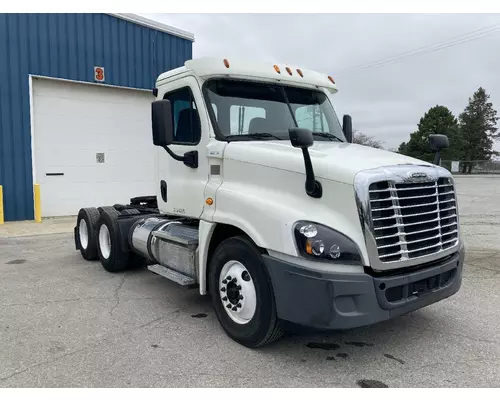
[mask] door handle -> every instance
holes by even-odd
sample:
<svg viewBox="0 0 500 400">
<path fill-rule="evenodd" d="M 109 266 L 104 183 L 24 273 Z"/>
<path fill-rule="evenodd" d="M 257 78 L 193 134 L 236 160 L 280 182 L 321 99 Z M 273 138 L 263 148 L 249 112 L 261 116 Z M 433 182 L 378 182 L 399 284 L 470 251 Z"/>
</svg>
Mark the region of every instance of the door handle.
<svg viewBox="0 0 500 400">
<path fill-rule="evenodd" d="M 167 202 L 167 185 L 166 181 L 162 180 L 161 180 L 160 184 L 160 188 L 161 196 L 164 202 Z"/>
</svg>

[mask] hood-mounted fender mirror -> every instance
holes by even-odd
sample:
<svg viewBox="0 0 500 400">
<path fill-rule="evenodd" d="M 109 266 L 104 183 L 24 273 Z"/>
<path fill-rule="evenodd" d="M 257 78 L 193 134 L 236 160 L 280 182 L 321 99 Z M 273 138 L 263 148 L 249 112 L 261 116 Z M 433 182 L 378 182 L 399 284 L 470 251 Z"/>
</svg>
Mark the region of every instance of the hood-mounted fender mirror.
<svg viewBox="0 0 500 400">
<path fill-rule="evenodd" d="M 432 134 L 430 135 L 429 136 L 429 145 L 431 150 L 436 152 L 435 156 L 434 161 L 433 163 L 436 165 L 440 165 L 441 156 L 439 152 L 443 149 L 449 148 L 449 141 L 447 136 L 446 135 L 438 134 Z"/>
<path fill-rule="evenodd" d="M 315 179 L 313 167 L 308 149 L 314 142 L 312 131 L 305 128 L 289 128 L 289 134 L 290 140 L 293 147 L 302 149 L 306 173 L 305 191 L 308 195 L 314 198 L 318 198 L 322 197 L 322 184 Z"/>
</svg>

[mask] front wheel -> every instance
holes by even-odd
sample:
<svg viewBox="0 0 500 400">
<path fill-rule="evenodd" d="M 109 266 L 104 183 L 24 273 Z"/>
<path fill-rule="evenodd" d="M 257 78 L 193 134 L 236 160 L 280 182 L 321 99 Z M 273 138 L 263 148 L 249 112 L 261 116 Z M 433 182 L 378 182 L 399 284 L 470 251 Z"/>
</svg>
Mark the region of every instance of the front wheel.
<svg viewBox="0 0 500 400">
<path fill-rule="evenodd" d="M 262 346 L 280 338 L 283 334 L 276 312 L 276 307 L 271 283 L 266 271 L 261 255 L 257 247 L 247 237 L 240 236 L 227 239 L 220 244 L 215 251 L 210 263 L 209 280 L 210 293 L 216 314 L 221 325 L 230 338 L 248 347 L 253 348 Z"/>
</svg>

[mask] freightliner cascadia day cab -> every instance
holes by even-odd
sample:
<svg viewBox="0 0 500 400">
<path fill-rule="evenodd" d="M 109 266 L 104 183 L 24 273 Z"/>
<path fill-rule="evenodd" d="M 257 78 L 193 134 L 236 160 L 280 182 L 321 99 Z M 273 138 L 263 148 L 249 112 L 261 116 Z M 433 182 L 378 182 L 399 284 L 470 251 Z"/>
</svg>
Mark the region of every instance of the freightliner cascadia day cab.
<svg viewBox="0 0 500 400">
<path fill-rule="evenodd" d="M 142 266 L 181 285 L 196 288 L 201 295 L 209 295 L 219 322 L 230 338 L 248 347 L 258 347 L 278 339 L 287 323 L 328 330 L 345 329 L 376 323 L 423 307 L 454 295 L 461 286 L 464 249 L 460 234 L 458 208 L 453 178 L 449 171 L 439 166 L 439 150 L 448 146 L 447 136 L 431 135 L 429 142 L 437 157 L 433 164 L 394 153 L 352 143 L 351 117 L 346 115 L 340 124 L 330 100 L 338 88 L 329 75 L 285 65 L 260 64 L 226 59 L 203 58 L 187 61 L 184 66 L 159 75 L 154 91 L 156 99 L 152 104 L 152 135 L 157 161 L 157 195 L 132 198 L 129 204 L 80 209 L 74 233 L 76 247 L 87 260 L 99 259 L 106 271 L 115 272 Z"/>
</svg>

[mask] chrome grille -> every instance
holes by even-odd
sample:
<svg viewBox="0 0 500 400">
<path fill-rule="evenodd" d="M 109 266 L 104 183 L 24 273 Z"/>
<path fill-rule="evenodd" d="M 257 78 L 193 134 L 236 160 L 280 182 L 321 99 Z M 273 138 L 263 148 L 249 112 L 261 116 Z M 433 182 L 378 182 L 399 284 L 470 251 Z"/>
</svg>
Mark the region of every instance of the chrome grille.
<svg viewBox="0 0 500 400">
<path fill-rule="evenodd" d="M 380 181 L 371 183 L 369 187 L 369 204 L 373 233 L 380 261 L 385 262 L 394 262 L 412 259 L 433 254 L 454 246 L 458 243 L 458 229 L 457 205 L 452 180 L 444 176 L 433 181 L 413 183 L 402 183 L 389 180 Z"/>
</svg>

